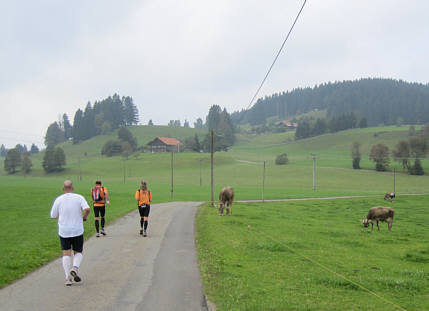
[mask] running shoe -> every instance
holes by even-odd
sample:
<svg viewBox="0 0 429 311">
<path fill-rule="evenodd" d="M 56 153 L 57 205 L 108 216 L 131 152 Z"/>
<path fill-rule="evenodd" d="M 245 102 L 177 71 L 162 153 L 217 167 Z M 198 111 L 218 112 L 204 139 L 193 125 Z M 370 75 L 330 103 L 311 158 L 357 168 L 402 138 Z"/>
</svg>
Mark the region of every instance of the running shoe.
<svg viewBox="0 0 429 311">
<path fill-rule="evenodd" d="M 98 232 L 96 235 L 97 238 L 101 236 L 100 235 Z"/>
<path fill-rule="evenodd" d="M 143 235 L 143 230 L 140 230 L 140 235 Z"/>
<path fill-rule="evenodd" d="M 105 236 L 106 236 L 106 231 L 105 233 L 104 228 L 102 228 L 100 233 Z"/>
<path fill-rule="evenodd" d="M 147 237 L 146 229 L 143 233 L 143 236 L 146 237 Z"/>
<path fill-rule="evenodd" d="M 73 278 L 75 282 L 80 282 L 81 280 L 80 276 L 78 275 L 77 270 L 78 269 L 74 268 L 70 271 L 70 274 Z"/>
<path fill-rule="evenodd" d="M 72 285 L 72 281 L 71 277 L 68 277 L 65 282 L 66 287 L 67 286 L 71 286 Z"/>
</svg>

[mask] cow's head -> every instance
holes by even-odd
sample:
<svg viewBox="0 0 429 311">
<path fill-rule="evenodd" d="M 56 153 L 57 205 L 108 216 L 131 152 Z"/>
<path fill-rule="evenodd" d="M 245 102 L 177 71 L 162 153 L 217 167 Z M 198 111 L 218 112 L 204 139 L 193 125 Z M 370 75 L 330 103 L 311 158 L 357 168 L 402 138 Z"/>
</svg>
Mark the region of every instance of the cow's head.
<svg viewBox="0 0 429 311">
<path fill-rule="evenodd" d="M 372 221 L 373 220 L 363 219 L 362 222 L 364 226 L 364 228 L 368 228 L 369 225 Z"/>
</svg>

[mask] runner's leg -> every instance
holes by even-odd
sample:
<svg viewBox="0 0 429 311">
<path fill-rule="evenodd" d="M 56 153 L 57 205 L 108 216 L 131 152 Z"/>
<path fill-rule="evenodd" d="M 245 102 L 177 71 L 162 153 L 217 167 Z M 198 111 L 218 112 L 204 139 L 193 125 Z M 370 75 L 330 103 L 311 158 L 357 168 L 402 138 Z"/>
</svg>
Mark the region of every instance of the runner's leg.
<svg viewBox="0 0 429 311">
<path fill-rule="evenodd" d="M 64 271 L 66 279 L 69 278 L 70 274 L 71 266 L 71 249 L 67 250 L 63 250 L 62 253 L 62 264 Z"/>
<path fill-rule="evenodd" d="M 97 234 L 99 233 L 99 215 L 100 211 L 99 207 L 95 206 L 94 205 L 94 210 L 95 222 L 95 226 Z"/>
<path fill-rule="evenodd" d="M 78 270 L 80 266 L 81 262 L 83 258 L 82 252 L 83 250 L 83 243 L 84 239 L 82 234 L 81 236 L 73 237 L 72 244 L 74 252 L 73 261 L 73 267 L 71 271 L 70 270 L 70 275 L 73 277 L 75 282 L 80 282 L 81 280 L 80 276 L 78 274 Z"/>
<path fill-rule="evenodd" d="M 101 229 L 104 230 L 105 220 L 105 206 L 101 207 L 100 208 L 101 224 Z"/>
</svg>

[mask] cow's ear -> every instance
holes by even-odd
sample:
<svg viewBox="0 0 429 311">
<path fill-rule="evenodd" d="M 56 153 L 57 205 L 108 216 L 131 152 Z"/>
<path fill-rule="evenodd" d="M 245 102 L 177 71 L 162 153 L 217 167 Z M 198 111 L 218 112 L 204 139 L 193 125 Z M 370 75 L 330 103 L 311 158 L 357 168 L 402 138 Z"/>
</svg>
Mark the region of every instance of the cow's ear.
<svg viewBox="0 0 429 311">
<path fill-rule="evenodd" d="M 360 221 L 363 223 L 365 223 L 365 220 L 363 219 Z"/>
</svg>

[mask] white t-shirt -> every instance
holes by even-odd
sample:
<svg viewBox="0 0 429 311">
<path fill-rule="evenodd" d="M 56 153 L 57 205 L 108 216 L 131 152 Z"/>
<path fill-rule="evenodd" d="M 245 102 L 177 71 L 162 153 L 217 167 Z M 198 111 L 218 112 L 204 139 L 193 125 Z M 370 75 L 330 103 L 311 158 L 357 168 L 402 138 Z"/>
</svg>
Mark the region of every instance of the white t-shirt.
<svg viewBox="0 0 429 311">
<path fill-rule="evenodd" d="M 72 193 L 66 193 L 56 198 L 52 206 L 50 214 L 51 218 L 58 218 L 58 235 L 64 238 L 79 236 L 83 234 L 84 230 L 83 226 L 83 222 L 82 211 L 85 209 L 90 209 L 90 208 L 83 196 L 78 194 Z"/>
</svg>

